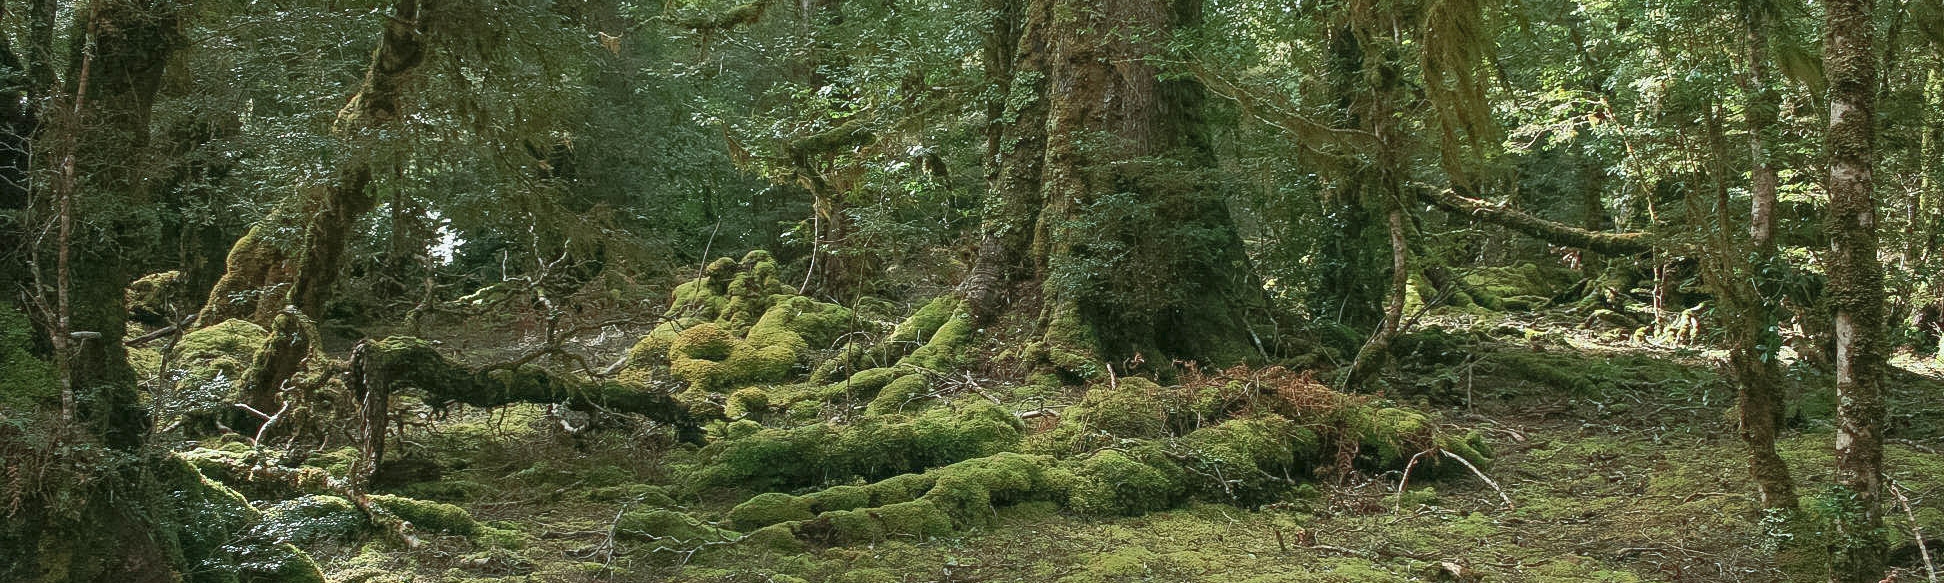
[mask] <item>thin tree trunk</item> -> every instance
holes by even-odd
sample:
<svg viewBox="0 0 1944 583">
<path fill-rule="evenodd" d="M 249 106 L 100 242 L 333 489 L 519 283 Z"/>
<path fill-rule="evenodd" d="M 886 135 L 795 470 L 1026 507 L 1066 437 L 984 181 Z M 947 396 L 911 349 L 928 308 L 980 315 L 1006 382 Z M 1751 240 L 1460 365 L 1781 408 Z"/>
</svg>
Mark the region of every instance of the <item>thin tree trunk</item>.
<svg viewBox="0 0 1944 583">
<path fill-rule="evenodd" d="M 1825 3 L 1827 21 L 1823 62 L 1829 84 L 1830 119 L 1826 139 L 1829 161 L 1827 188 L 1830 197 L 1826 226 L 1833 247 L 1827 257 L 1829 303 L 1835 317 L 1837 410 L 1836 481 L 1846 494 L 1844 509 L 1836 516 L 1840 535 L 1833 563 L 1832 582 L 1871 583 L 1881 580 L 1885 567 L 1882 507 L 1882 429 L 1885 409 L 1880 389 L 1885 358 L 1883 273 L 1878 256 L 1877 211 L 1872 179 L 1875 162 L 1875 110 L 1878 79 L 1875 31 L 1871 22 L 1874 0 L 1831 0 Z"/>
<path fill-rule="evenodd" d="M 1768 275 L 1776 264 L 1774 239 L 1777 174 L 1767 147 L 1774 133 L 1778 109 L 1777 96 L 1770 86 L 1766 57 L 1766 16 L 1757 5 L 1744 6 L 1746 73 L 1744 91 L 1747 101 L 1744 111 L 1751 165 L 1750 244 L 1745 252 L 1741 245 L 1720 246 L 1717 252 L 1741 274 L 1727 273 L 1737 305 L 1732 306 L 1729 338 L 1731 367 L 1738 383 L 1739 432 L 1749 451 L 1749 469 L 1765 508 L 1791 510 L 1799 505 L 1788 466 L 1775 450 L 1775 442 L 1784 414 L 1779 358 L 1778 307 L 1773 297 L 1775 285 Z M 1736 255 L 1750 258 L 1748 264 L 1736 259 Z"/>
</svg>

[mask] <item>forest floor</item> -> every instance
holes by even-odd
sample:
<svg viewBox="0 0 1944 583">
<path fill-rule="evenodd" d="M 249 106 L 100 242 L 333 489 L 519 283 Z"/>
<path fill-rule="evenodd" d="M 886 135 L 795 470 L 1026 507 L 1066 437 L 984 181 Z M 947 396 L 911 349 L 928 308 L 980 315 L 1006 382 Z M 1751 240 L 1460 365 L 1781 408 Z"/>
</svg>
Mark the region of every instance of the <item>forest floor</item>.
<svg viewBox="0 0 1944 583">
<path fill-rule="evenodd" d="M 627 511 L 669 500 L 674 471 L 691 451 L 648 436 L 599 433 L 576 438 L 559 431 L 540 406 L 525 405 L 427 420 L 409 436 L 405 450 L 449 467 L 437 481 L 400 485 L 399 493 L 456 502 L 488 526 L 517 534 L 484 539 L 431 535 L 415 550 L 397 552 L 377 543 L 313 550 L 334 581 L 511 581 L 930 582 L 1025 581 L 1072 583 L 1153 581 L 1270 582 L 1492 581 L 1822 581 L 1814 527 L 1766 524 L 1746 480 L 1743 449 L 1730 418 L 1734 390 L 1720 378 L 1719 354 L 1629 342 L 1622 333 L 1584 331 L 1562 310 L 1553 314 L 1471 315 L 1428 319 L 1387 381 L 1387 398 L 1440 414 L 1446 426 L 1483 431 L 1494 455 L 1488 467 L 1410 482 L 1399 495 L 1399 474 L 1353 473 L 1337 482 L 1298 487 L 1282 501 L 1253 509 L 1206 502 L 1125 519 L 1080 517 L 1048 501 L 997 507 L 993 524 L 926 540 L 891 538 L 870 545 L 782 550 L 756 544 L 669 548 L 616 524 Z M 1892 386 L 1893 442 L 1888 451 L 1888 472 L 1912 503 L 1889 517 L 1900 564 L 1921 571 L 1909 515 L 1925 533 L 1944 533 L 1944 429 L 1944 382 L 1929 359 L 1903 358 Z M 1832 461 L 1827 393 L 1802 393 L 1781 445 L 1812 516 L 1824 502 Z M 688 515 L 722 521 L 740 497 L 715 500 L 703 496 L 678 505 Z M 1796 378 L 1799 386 L 1827 384 Z"/>
</svg>

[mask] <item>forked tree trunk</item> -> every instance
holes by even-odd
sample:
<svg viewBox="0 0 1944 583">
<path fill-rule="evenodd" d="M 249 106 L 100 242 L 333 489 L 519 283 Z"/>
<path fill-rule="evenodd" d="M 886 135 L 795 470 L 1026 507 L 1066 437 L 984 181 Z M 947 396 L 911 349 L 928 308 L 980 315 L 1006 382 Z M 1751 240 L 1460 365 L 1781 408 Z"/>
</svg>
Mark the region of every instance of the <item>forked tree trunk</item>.
<svg viewBox="0 0 1944 583">
<path fill-rule="evenodd" d="M 1828 284 L 1826 294 L 1835 319 L 1837 408 L 1836 483 L 1845 491 L 1844 506 L 1837 519 L 1840 536 L 1833 563 L 1832 580 L 1845 583 L 1872 583 L 1881 580 L 1885 567 L 1882 503 L 1882 427 L 1885 414 L 1881 385 L 1885 357 L 1883 273 L 1878 257 L 1877 212 L 1872 180 L 1875 161 L 1875 105 L 1878 81 L 1872 0 L 1831 0 L 1827 2 L 1824 65 L 1829 85 L 1830 114 L 1826 142 L 1829 164 L 1826 188 L 1830 197 L 1825 225 L 1833 247 L 1827 257 Z"/>
<path fill-rule="evenodd" d="M 396 0 L 385 23 L 383 37 L 359 90 L 338 114 L 332 130 L 351 149 L 326 183 L 309 187 L 255 226 L 233 246 L 228 257 L 226 271 L 212 291 L 198 322 L 205 327 L 233 318 L 245 318 L 268 327 L 287 304 L 313 318 L 320 318 L 340 273 L 348 240 L 357 221 L 377 205 L 369 190 L 374 162 L 375 142 L 401 118 L 404 89 L 427 52 L 420 0 Z M 274 233 L 300 228 L 303 236 L 298 241 L 276 241 Z"/>
</svg>

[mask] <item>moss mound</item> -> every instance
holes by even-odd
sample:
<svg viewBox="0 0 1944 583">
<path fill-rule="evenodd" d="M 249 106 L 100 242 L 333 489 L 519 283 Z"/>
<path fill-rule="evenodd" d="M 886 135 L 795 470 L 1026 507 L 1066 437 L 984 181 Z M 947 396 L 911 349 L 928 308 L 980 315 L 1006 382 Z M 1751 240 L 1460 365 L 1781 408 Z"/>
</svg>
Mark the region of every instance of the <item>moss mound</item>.
<svg viewBox="0 0 1944 583">
<path fill-rule="evenodd" d="M 922 470 L 1015 448 L 1024 429 L 1012 414 L 988 403 L 967 403 L 955 408 L 934 409 L 913 417 L 897 415 L 868 416 L 851 425 L 818 424 L 788 429 L 769 428 L 726 438 L 704 448 L 694 482 L 700 487 L 729 487 L 765 491 L 809 486 L 828 480 L 840 480 L 855 477 L 875 479 Z"/>
</svg>

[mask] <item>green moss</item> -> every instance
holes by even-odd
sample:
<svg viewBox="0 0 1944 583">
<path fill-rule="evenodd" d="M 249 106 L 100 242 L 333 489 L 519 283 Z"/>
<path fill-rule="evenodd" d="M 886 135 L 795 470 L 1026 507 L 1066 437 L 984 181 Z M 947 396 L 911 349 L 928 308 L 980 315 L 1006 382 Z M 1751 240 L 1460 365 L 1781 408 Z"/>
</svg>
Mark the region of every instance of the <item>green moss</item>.
<svg viewBox="0 0 1944 583">
<path fill-rule="evenodd" d="M 473 536 L 481 533 L 481 525 L 464 509 L 453 505 L 391 495 L 380 494 L 369 496 L 374 505 L 410 523 L 420 532 L 433 532 L 464 536 Z"/>
<path fill-rule="evenodd" d="M 1114 436 L 1132 438 L 1152 438 L 1166 436 L 1167 413 L 1160 400 L 1162 389 L 1151 381 L 1136 376 L 1121 379 L 1115 388 L 1105 384 L 1096 385 L 1089 390 L 1083 402 L 1078 418 L 1088 430 L 1105 432 Z"/>
<path fill-rule="evenodd" d="M 739 541 L 743 544 L 782 553 L 794 554 L 804 551 L 804 545 L 795 532 L 793 523 L 782 523 L 768 526 L 751 532 Z"/>
<path fill-rule="evenodd" d="M 126 288 L 123 298 L 132 318 L 158 324 L 166 323 L 180 311 L 177 304 L 183 304 L 183 308 L 190 307 L 181 301 L 187 289 L 187 282 L 180 271 L 167 271 L 147 275 L 133 281 Z"/>
<path fill-rule="evenodd" d="M 671 357 L 720 361 L 728 358 L 738 339 L 733 335 L 713 323 L 703 323 L 684 330 L 678 335 L 670 350 Z"/>
<path fill-rule="evenodd" d="M 778 493 L 764 493 L 756 496 L 734 507 L 729 514 L 730 521 L 738 529 L 747 531 L 785 522 L 807 520 L 814 516 L 811 511 L 811 501 L 805 498 Z"/>
<path fill-rule="evenodd" d="M 970 315 L 962 312 L 955 312 L 951 318 L 941 325 L 928 342 L 899 361 L 900 365 L 913 366 L 938 371 L 948 371 L 963 365 L 970 359 L 976 330 Z"/>
<path fill-rule="evenodd" d="M 812 511 L 818 513 L 836 510 L 850 510 L 871 505 L 872 500 L 871 491 L 862 486 L 842 485 L 833 487 L 809 494 L 804 497 L 810 501 Z"/>
<path fill-rule="evenodd" d="M 735 540 L 741 537 L 739 533 L 715 527 L 683 513 L 664 509 L 625 512 L 614 525 L 618 533 L 628 538 L 649 540 L 670 544 L 686 544 L 702 542 Z"/>
<path fill-rule="evenodd" d="M 958 300 L 947 293 L 935 298 L 927 303 L 897 326 L 887 340 L 892 343 L 921 344 L 927 343 L 947 321 L 951 319 L 958 308 Z"/>
<path fill-rule="evenodd" d="M 745 388 L 736 391 L 729 396 L 725 411 L 726 416 L 733 419 L 748 417 L 760 418 L 770 408 L 770 398 L 767 392 L 757 388 Z"/>
<path fill-rule="evenodd" d="M 786 429 L 764 429 L 747 436 L 724 439 L 704 448 L 693 482 L 700 487 L 737 487 L 762 491 L 813 485 L 823 481 L 860 477 L 874 479 L 917 471 L 1016 447 L 1023 429 L 1012 415 L 988 403 L 968 403 L 953 409 L 934 409 L 914 418 L 892 415 L 867 417 L 854 424 L 841 426 L 825 423 Z"/>
<path fill-rule="evenodd" d="M 1196 430 L 1180 440 L 1179 446 L 1189 452 L 1187 463 L 1197 467 L 1201 483 L 1195 487 L 1201 495 L 1220 500 L 1252 505 L 1269 501 L 1288 487 L 1286 478 L 1303 474 L 1309 461 L 1318 459 L 1321 453 L 1320 444 L 1315 433 L 1280 416 L 1269 414 L 1254 418 L 1229 420 L 1217 425 Z"/>
<path fill-rule="evenodd" d="M 921 541 L 936 537 L 949 535 L 953 528 L 953 520 L 948 514 L 928 500 L 915 500 L 906 502 L 882 506 L 875 509 L 871 514 L 880 521 L 884 534 L 893 537 L 911 537 Z"/>
<path fill-rule="evenodd" d="M 903 412 L 923 408 L 922 398 L 931 392 L 930 382 L 924 374 L 909 374 L 899 377 L 883 386 L 867 406 L 867 412 L 873 414 L 886 414 Z"/>
<path fill-rule="evenodd" d="M 1069 506 L 1082 514 L 1103 515 L 1134 515 L 1167 508 L 1177 503 L 1185 492 L 1181 470 L 1164 461 L 1145 463 L 1117 450 L 1102 450 L 1083 460 L 1068 464 L 1077 479 L 1069 494 Z"/>
</svg>

